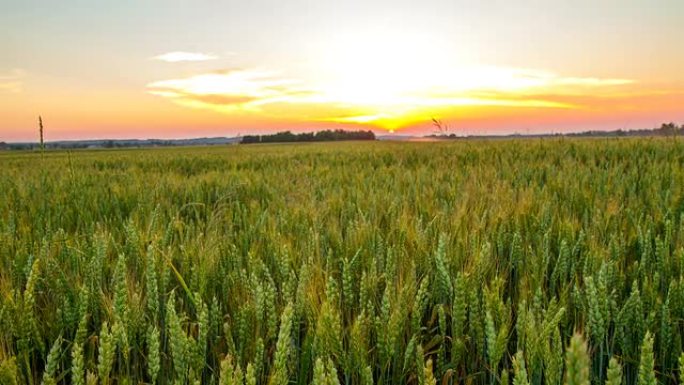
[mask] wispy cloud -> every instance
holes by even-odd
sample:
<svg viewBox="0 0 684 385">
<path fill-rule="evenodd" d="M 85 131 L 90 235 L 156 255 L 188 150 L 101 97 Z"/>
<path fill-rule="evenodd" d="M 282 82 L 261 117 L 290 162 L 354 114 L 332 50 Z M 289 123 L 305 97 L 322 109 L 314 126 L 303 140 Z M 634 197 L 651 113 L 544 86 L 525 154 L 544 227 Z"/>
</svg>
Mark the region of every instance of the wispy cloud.
<svg viewBox="0 0 684 385">
<path fill-rule="evenodd" d="M 26 74 L 25 70 L 18 69 L 14 69 L 10 71 L 5 73 L 0 73 L 0 92 L 20 93 L 23 89 L 23 80 Z"/>
<path fill-rule="evenodd" d="M 258 70 L 227 70 L 197 75 L 186 78 L 165 80 L 151 83 L 147 85 L 150 93 L 160 96 L 170 98 L 181 104 L 229 109 L 240 108 L 254 110 L 260 105 L 278 102 L 286 99 L 297 91 L 296 85 L 298 81 L 279 77 L 277 72 Z"/>
<path fill-rule="evenodd" d="M 174 51 L 155 56 L 153 59 L 172 63 L 177 62 L 182 62 L 205 61 L 218 59 L 218 57 L 212 54 L 209 54 L 192 52 Z"/>
<path fill-rule="evenodd" d="M 599 94 L 603 91 L 619 89 L 634 82 L 628 79 L 607 79 L 591 77 L 566 77 L 544 71 L 490 67 L 446 71 L 441 73 L 420 73 L 409 79 L 386 77 L 381 74 L 358 73 L 325 82 L 315 82 L 281 76 L 280 72 L 251 69 L 222 71 L 153 82 L 147 85 L 149 93 L 167 98 L 180 105 L 226 112 L 246 112 L 281 118 L 368 124 L 384 127 L 399 127 L 404 122 L 422 119 L 433 111 L 466 107 L 488 107 L 564 109 L 582 108 L 581 99 L 562 96 L 566 95 Z"/>
<path fill-rule="evenodd" d="M 467 68 L 434 74 L 428 79 L 434 89 L 448 92 L 474 92 L 491 91 L 516 94 L 528 92 L 536 92 L 540 90 L 551 90 L 558 93 L 569 92 L 584 92 L 589 88 L 600 88 L 629 85 L 635 82 L 630 79 L 563 76 L 549 71 L 530 69 L 485 66 L 474 68 Z"/>
</svg>

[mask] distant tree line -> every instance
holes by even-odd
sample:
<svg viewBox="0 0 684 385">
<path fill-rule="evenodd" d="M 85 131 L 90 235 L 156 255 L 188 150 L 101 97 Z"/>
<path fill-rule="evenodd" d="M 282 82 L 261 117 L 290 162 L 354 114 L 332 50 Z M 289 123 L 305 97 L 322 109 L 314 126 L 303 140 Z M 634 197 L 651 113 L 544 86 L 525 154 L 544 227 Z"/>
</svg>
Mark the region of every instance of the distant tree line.
<svg viewBox="0 0 684 385">
<path fill-rule="evenodd" d="M 674 122 L 660 124 L 662 125 L 658 128 L 646 129 L 637 129 L 625 130 L 621 129 L 609 131 L 601 130 L 584 131 L 580 132 L 564 133 L 517 134 L 503 135 L 469 135 L 465 136 L 447 132 L 440 130 L 436 134 L 427 135 L 427 137 L 441 139 L 478 138 L 485 138 L 494 136 L 499 137 L 557 137 L 561 136 L 574 137 L 628 137 L 651 136 L 684 136 L 684 124 L 677 126 Z"/>
<path fill-rule="evenodd" d="M 176 139 L 122 139 L 82 140 L 64 141 L 44 142 L 45 149 L 77 149 L 100 148 L 106 148 L 110 149 L 117 148 L 169 147 L 174 146 L 192 146 L 219 145 L 234 144 L 239 142 L 239 138 L 215 137 L 210 138 Z M 33 150 L 40 149 L 40 143 L 29 142 L 17 143 L 8 143 L 0 142 L 0 150 Z"/>
<path fill-rule="evenodd" d="M 663 123 L 659 128 L 649 129 L 625 130 L 620 129 L 612 131 L 587 131 L 576 133 L 567 134 L 567 136 L 579 136 L 583 137 L 592 136 L 653 136 L 651 135 L 660 136 L 678 136 L 684 134 L 684 124 L 678 127 L 675 123 L 672 122 L 668 123 Z"/>
<path fill-rule="evenodd" d="M 244 144 L 259 143 L 303 142 L 339 141 L 350 140 L 376 140 L 375 134 L 371 131 L 324 130 L 322 131 L 296 134 L 289 131 L 284 131 L 269 135 L 248 135 L 243 137 L 240 143 Z"/>
<path fill-rule="evenodd" d="M 89 140 L 85 141 L 70 141 L 50 142 L 44 143 L 44 149 L 76 149 L 99 148 L 124 148 L 137 147 L 170 146 L 176 145 L 172 141 L 158 140 L 147 140 L 143 141 L 129 140 Z M 25 142 L 23 143 L 12 143 L 6 144 L 0 143 L 0 149 L 21 150 L 35 150 L 41 148 L 41 143 Z"/>
</svg>

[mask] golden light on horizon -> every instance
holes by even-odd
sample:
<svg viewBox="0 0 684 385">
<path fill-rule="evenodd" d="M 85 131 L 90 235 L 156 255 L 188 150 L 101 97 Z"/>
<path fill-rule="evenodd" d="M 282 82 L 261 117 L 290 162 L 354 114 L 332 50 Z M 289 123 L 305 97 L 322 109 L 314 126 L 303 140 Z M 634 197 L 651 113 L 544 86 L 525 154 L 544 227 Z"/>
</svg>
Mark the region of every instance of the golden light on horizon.
<svg viewBox="0 0 684 385">
<path fill-rule="evenodd" d="M 428 36 L 378 29 L 338 35 L 320 46 L 303 68 L 288 71 L 284 68 L 246 68 L 199 73 L 185 77 L 156 81 L 148 84 L 148 92 L 186 107 L 212 110 L 231 115 L 264 117 L 275 121 L 312 122 L 332 122 L 363 125 L 393 131 L 421 122 L 428 122 L 432 116 L 448 115 L 450 109 L 464 109 L 483 106 L 546 109 L 578 109 L 581 105 L 548 97 L 620 90 L 636 82 L 630 79 L 569 76 L 561 76 L 551 71 L 464 63 L 456 54 L 445 51 L 444 45 Z"/>
<path fill-rule="evenodd" d="M 631 84 L 630 80 L 608 79 L 562 78 L 551 74 L 515 69 L 488 67 L 455 69 L 451 71 L 423 70 L 407 71 L 398 64 L 393 70 L 382 73 L 379 68 L 351 67 L 341 76 L 317 83 L 301 79 L 279 78 L 271 72 L 243 70 L 197 75 L 186 78 L 159 81 L 148 84 L 148 92 L 187 107 L 212 110 L 235 115 L 252 114 L 282 120 L 300 120 L 366 124 L 389 130 L 396 130 L 418 121 L 427 121 L 434 115 L 450 108 L 461 108 L 473 106 L 570 109 L 582 107 L 576 104 L 548 99 L 545 95 L 571 95 L 576 88 L 608 88 Z"/>
</svg>

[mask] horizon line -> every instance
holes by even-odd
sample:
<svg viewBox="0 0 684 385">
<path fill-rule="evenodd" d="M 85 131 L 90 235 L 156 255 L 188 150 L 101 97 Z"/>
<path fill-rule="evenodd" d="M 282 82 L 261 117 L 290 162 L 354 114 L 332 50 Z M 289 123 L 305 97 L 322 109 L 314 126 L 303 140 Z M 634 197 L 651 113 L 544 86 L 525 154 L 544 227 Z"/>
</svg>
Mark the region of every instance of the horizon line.
<svg viewBox="0 0 684 385">
<path fill-rule="evenodd" d="M 378 134 L 372 130 L 340 130 L 349 132 L 366 131 L 372 131 L 377 138 L 385 137 L 426 138 L 434 137 L 479 138 L 532 137 L 545 137 L 564 136 L 582 134 L 594 134 L 598 136 L 602 134 L 608 134 L 620 132 L 627 132 L 656 131 L 661 129 L 665 124 L 674 124 L 674 128 L 684 129 L 684 122 L 679 127 L 673 122 L 667 123 L 662 123 L 660 127 L 644 128 L 629 128 L 582 130 L 558 131 L 546 131 L 534 133 L 515 131 L 517 132 L 496 134 L 492 133 L 474 134 L 460 134 L 456 132 L 445 132 L 441 133 L 437 131 L 431 133 L 419 134 L 405 134 L 388 132 L 383 134 Z M 304 133 L 316 133 L 326 131 L 337 131 L 328 129 L 329 130 L 305 131 L 298 131 L 286 130 L 263 134 L 256 134 L 252 133 L 230 136 L 207 136 L 185 137 L 163 138 L 159 137 L 135 138 L 113 138 L 109 137 L 99 138 L 67 139 L 46 140 L 44 144 L 114 141 L 114 142 L 139 141 L 184 141 L 201 140 L 224 139 L 239 139 L 248 136 L 268 136 L 283 132 L 290 132 L 299 134 Z M 0 138 L 0 143 L 10 144 L 25 145 L 39 144 L 40 140 L 32 141 L 5 141 Z"/>
</svg>

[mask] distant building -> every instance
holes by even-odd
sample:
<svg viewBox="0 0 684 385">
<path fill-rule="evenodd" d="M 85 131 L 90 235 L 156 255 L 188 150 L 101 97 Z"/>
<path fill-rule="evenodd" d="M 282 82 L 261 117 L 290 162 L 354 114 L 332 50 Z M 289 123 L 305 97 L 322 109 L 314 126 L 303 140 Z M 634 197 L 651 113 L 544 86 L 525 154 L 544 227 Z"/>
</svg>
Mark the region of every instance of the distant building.
<svg viewBox="0 0 684 385">
<path fill-rule="evenodd" d="M 0 150 L 9 150 L 9 146 L 8 144 L 4 142 L 0 142 Z"/>
</svg>

